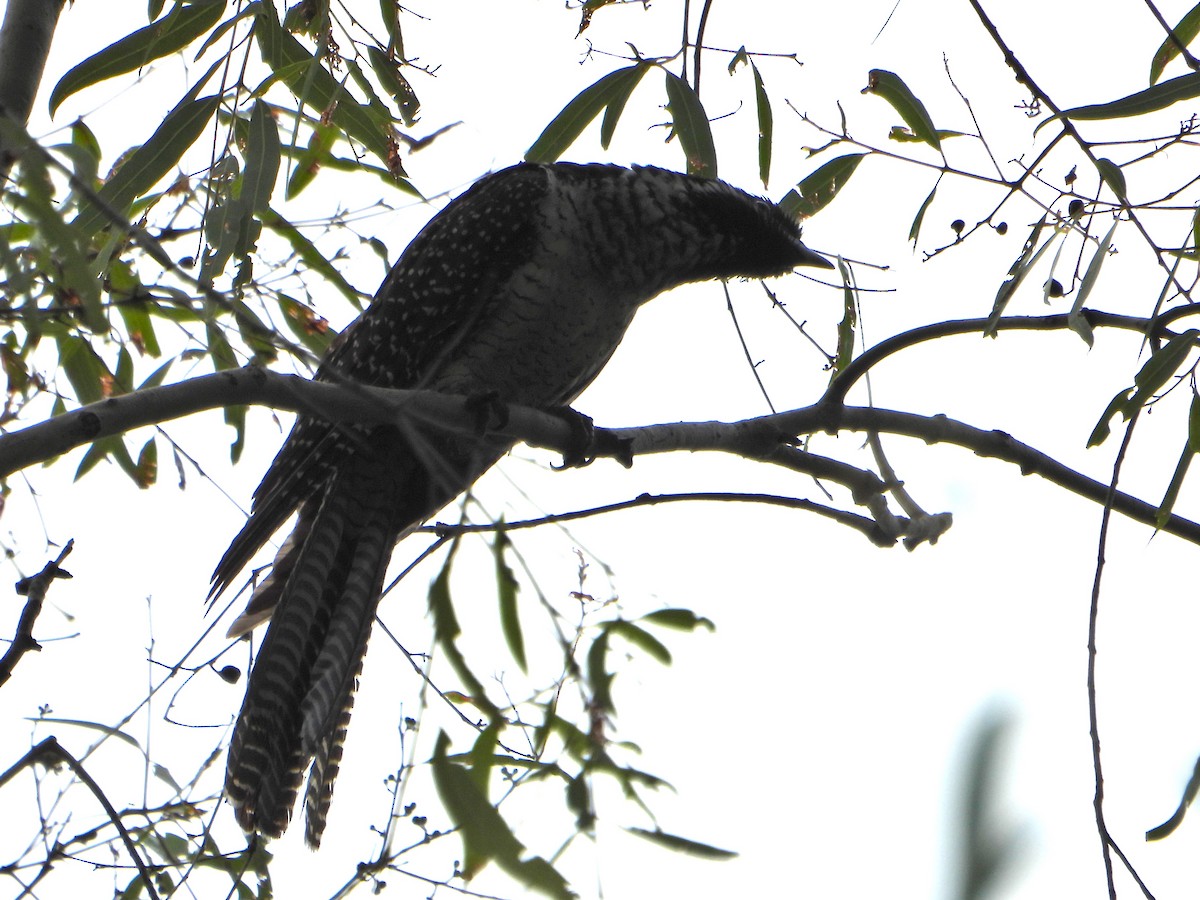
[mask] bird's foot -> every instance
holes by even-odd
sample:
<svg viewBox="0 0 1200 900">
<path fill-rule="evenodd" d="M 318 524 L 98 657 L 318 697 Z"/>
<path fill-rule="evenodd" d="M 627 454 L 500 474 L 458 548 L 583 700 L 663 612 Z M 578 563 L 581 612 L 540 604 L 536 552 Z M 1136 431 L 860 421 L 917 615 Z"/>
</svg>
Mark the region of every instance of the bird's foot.
<svg viewBox="0 0 1200 900">
<path fill-rule="evenodd" d="M 587 466 L 599 456 L 616 458 L 626 469 L 632 466 L 631 440 L 617 438 L 608 429 L 597 429 L 590 417 L 564 405 L 546 410 L 564 421 L 571 431 L 571 440 L 563 451 L 563 462 L 556 468 L 563 469 Z"/>
</svg>

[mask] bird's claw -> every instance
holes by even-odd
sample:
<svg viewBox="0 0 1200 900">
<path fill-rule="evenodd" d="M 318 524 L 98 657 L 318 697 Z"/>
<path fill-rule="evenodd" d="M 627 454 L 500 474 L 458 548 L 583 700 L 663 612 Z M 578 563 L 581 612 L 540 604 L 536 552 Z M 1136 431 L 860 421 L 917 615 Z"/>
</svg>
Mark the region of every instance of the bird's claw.
<svg viewBox="0 0 1200 900">
<path fill-rule="evenodd" d="M 571 430 L 571 439 L 563 450 L 563 459 L 561 465 L 554 467 L 560 469 L 582 467 L 590 464 L 599 456 L 616 458 L 626 469 L 632 466 L 631 440 L 619 439 L 609 430 L 595 428 L 592 418 L 569 407 L 558 407 L 547 411 L 563 420 Z"/>
</svg>

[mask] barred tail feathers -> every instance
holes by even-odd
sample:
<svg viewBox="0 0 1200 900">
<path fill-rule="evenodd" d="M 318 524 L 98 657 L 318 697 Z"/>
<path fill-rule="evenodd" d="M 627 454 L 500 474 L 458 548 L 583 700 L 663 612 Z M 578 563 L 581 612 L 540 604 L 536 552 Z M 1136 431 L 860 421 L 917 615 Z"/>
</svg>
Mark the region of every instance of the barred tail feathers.
<svg viewBox="0 0 1200 900">
<path fill-rule="evenodd" d="M 283 581 L 278 603 L 254 668 L 230 746 L 225 786 L 240 825 L 247 831 L 277 838 L 286 829 L 307 765 L 313 761 L 308 792 L 308 843 L 317 846 L 339 764 L 355 688 L 395 536 L 389 490 L 380 490 L 382 479 L 370 465 L 349 465 L 329 481 L 315 514 L 301 519 L 291 540 L 281 549 L 278 564 L 292 571 L 272 573 Z"/>
</svg>

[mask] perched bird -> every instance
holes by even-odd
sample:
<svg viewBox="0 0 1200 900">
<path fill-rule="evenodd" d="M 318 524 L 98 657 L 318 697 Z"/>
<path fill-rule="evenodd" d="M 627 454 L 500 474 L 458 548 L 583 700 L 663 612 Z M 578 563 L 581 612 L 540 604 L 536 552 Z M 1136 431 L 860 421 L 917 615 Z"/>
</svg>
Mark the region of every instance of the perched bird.
<svg viewBox="0 0 1200 900">
<path fill-rule="evenodd" d="M 369 308 L 339 336 L 318 369 L 317 380 L 358 382 L 387 388 L 428 389 L 542 408 L 564 407 L 578 396 L 611 357 L 640 305 L 675 285 L 717 278 L 778 276 L 800 265 L 832 267 L 800 241 L 798 224 L 773 204 L 716 181 L 646 167 L 521 164 L 484 177 L 429 221 L 388 274 Z M 393 545 L 471 485 L 512 446 L 508 439 L 432 430 L 429 426 L 348 426 L 301 415 L 255 493 L 252 513 L 214 571 L 212 596 L 222 592 L 293 513 L 299 513 L 293 531 L 230 633 L 242 634 L 268 618 L 272 620 L 254 665 L 228 753 L 226 793 L 245 831 L 275 838 L 284 832 L 307 768 L 306 840 L 319 844 L 340 760 L 354 692 Z"/>
</svg>

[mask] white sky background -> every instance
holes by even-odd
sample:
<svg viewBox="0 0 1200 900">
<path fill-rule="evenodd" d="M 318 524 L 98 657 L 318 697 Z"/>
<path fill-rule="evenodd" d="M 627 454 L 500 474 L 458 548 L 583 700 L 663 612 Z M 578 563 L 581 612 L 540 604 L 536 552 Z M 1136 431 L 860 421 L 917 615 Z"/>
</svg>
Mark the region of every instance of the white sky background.
<svg viewBox="0 0 1200 900">
<path fill-rule="evenodd" d="M 961 747 L 987 715 L 1004 710 L 1016 724 L 1002 758 L 1002 823 L 1020 828 L 1022 860 L 1009 871 L 1005 896 L 1102 896 L 1103 874 L 1094 826 L 1085 683 L 1088 606 L 1101 510 L 1004 465 L 959 450 L 888 439 L 892 462 L 926 510 L 954 512 L 956 525 L 934 548 L 877 550 L 857 535 L 798 512 L 732 505 L 646 509 L 517 538 L 546 594 L 558 600 L 575 587 L 576 545 L 613 569 L 611 582 L 593 561 L 588 588 L 600 598 L 617 593 L 628 618 L 665 606 L 686 606 L 716 621 L 716 634 L 665 635 L 676 662 L 666 669 L 641 656 L 618 674 L 615 736 L 640 742 L 638 765 L 678 788 L 651 798 L 662 829 L 739 851 L 738 860 L 715 864 L 661 852 L 621 833 L 619 825 L 651 826 L 613 790 L 600 797 L 598 843 L 578 841 L 561 863 L 584 896 L 949 896 Z M 70 483 L 79 452 L 50 469 L 29 470 L 36 506 L 17 487 L 1 523 L 26 575 L 73 536 L 72 582 L 55 584 L 37 633 L 46 649 L 25 659 L 0 696 L 0 759 L 14 761 L 30 746 L 28 717 L 44 702 L 60 717 L 114 722 L 163 674 L 144 659 L 176 661 L 211 621 L 201 614 L 210 571 L 243 517 L 221 490 L 243 506 L 279 442 L 268 412 L 257 413 L 243 464 L 228 466 L 229 431 L 215 412 L 166 429 L 208 472 L 179 493 L 169 455 L 160 448 L 160 485 L 139 494 L 116 469 Z M 900 72 L 943 128 L 970 130 L 970 121 L 944 75 L 942 52 L 1003 161 L 1030 151 L 1032 123 L 1011 107 L 1025 97 L 965 4 L 904 2 L 876 42 L 892 3 L 856 2 L 852 15 L 821 4 L 716 3 L 707 36 L 764 51 L 796 52 L 806 66 L 760 61 L 780 131 L 769 195 L 776 199 L 818 164 L 799 149 L 818 140 L 795 128 L 784 98 L 835 129 L 841 99 L 853 133 L 879 145 L 898 118 L 879 98 L 859 94 L 872 67 Z M 1140 838 L 1172 812 L 1200 748 L 1195 716 L 1195 547 L 1114 518 L 1100 615 L 1100 707 L 1110 829 L 1159 898 L 1194 894 L 1200 879 L 1195 820 L 1158 845 Z M 621 63 L 597 58 L 581 66 L 575 15 L 553 4 L 464 2 L 417 9 L 432 21 L 405 20 L 407 52 L 444 65 L 436 78 L 413 81 L 424 105 L 418 136 L 455 120 L 463 123 L 405 165 L 426 194 L 456 193 L 485 171 L 517 161 L 545 123 L 579 90 Z M 1106 403 L 1140 366 L 1137 336 L 1100 332 L 1091 352 L 1071 333 L 945 341 L 897 356 L 875 372 L 875 402 L 1004 430 L 1104 480 L 1117 442 L 1084 452 L 1084 441 Z M 868 341 L 939 318 L 984 315 L 1032 220 L 1029 205 L 1013 209 L 1007 238 L 981 233 L 967 246 L 922 265 L 902 241 L 934 175 L 869 159 L 835 203 L 806 226 L 813 248 L 893 267 L 885 275 L 858 268 L 863 285 L 894 290 L 862 299 Z M 644 310 L 607 371 L 576 405 L 604 425 L 747 416 L 765 412 L 726 315 L 721 287 L 709 284 L 661 298 Z M 323 851 L 307 853 L 299 826 L 273 846 L 278 897 L 328 896 L 379 843 L 366 827 L 383 823 L 388 806 L 379 782 L 398 755 L 395 720 L 417 710 L 420 685 L 385 635 L 375 633 Z M 988 11 L 1041 86 L 1066 106 L 1107 100 L 1142 88 L 1161 33 L 1140 3 L 1101 18 L 1094 4 L 1005 2 Z M 558 511 L 632 497 L 644 491 L 755 490 L 816 495 L 808 480 L 735 460 L 698 455 L 639 459 L 630 472 L 608 461 L 578 472 L 548 473 L 520 449 L 478 491 L 491 512 Z M 185 85 L 179 65 L 163 64 L 127 93 L 105 84 L 78 96 L 50 123 L 40 102 L 32 130 L 42 134 L 104 104 L 89 120 L 108 151 L 144 140 Z M 826 381 L 815 355 L 750 285 L 733 285 L 739 315 L 778 408 L 811 403 Z M 1162 495 L 1183 439 L 1185 398 L 1173 398 L 1142 423 L 1122 486 L 1154 502 Z M 82 0 L 64 13 L 46 82 L 145 20 L 141 3 L 119 18 L 111 4 Z M 677 4 L 601 11 L 587 36 L 599 50 L 668 53 L 678 44 Z M 605 160 L 683 166 L 678 146 L 661 144 L 661 90 L 651 73 L 635 95 Z M 1089 306 L 1146 314 L 1161 284 L 1130 233 L 1118 231 L 1119 248 Z M 487 557 L 460 559 L 456 596 L 468 646 L 499 643 Z M 210 732 L 162 725 L 166 694 L 129 731 L 151 741 L 154 758 L 199 761 L 216 741 Z M 841 292 L 794 277 L 772 285 L 828 347 L 841 314 Z M 714 126 L 724 179 L 756 192 L 752 108 Z M 225 728 L 243 693 L 203 672 L 180 694 L 176 719 Z M 994 195 L 948 181 L 926 219 L 927 245 L 949 240 L 949 220 L 984 216 Z M 385 601 L 381 615 L 397 634 L 421 634 L 428 566 Z M 705 57 L 704 96 L 713 116 L 752 100 L 748 71 L 729 79 L 719 55 Z M 406 211 L 361 222 L 397 255 L 433 211 L 398 195 L 387 200 Z M 90 761 L 118 805 L 140 803 L 141 783 L 122 789 L 121 774 L 141 770 L 136 752 L 112 743 Z M 28 835 L 29 778 L 0 794 L 0 859 Z M 568 826 L 555 788 L 553 822 L 542 832 L 543 809 L 505 809 L 520 837 L 544 855 Z M 378 259 L 354 246 L 349 280 L 370 291 L 384 274 Z M 317 212 L 368 206 L 375 197 L 332 196 L 318 184 L 303 198 Z M 1009 311 L 1045 311 L 1033 277 Z M 511 896 L 516 890 L 489 870 L 472 888 Z M 392 874 L 388 891 L 424 897 L 430 888 Z M 226 850 L 238 846 L 231 815 L 221 810 L 217 834 Z M 108 876 L 77 868 L 89 896 L 107 890 Z M 946 145 L 951 163 L 975 158 L 978 151 L 961 138 Z M 63 727 L 54 731 L 75 752 L 95 735 Z M 320 296 L 317 309 L 344 325 L 346 304 Z M 600 159 L 594 130 L 567 157 Z M 530 639 L 545 624 L 526 585 Z M 435 718 L 423 730 L 417 759 L 426 759 L 437 731 Z M 1162 2 L 1165 18 L 1176 22 L 1191 4 Z M 440 827 L 420 780 L 412 796 Z M 417 856 L 412 867 L 433 878 L 448 875 Z M 500 648 L 496 675 L 519 677 Z M 1194 170 L 1190 147 L 1168 158 Z M 1176 509 L 1195 518 L 1194 489 Z M 1065 172 L 1050 164 L 1045 177 L 1057 186 Z M 221 662 L 245 662 L 243 647 Z"/>
</svg>

